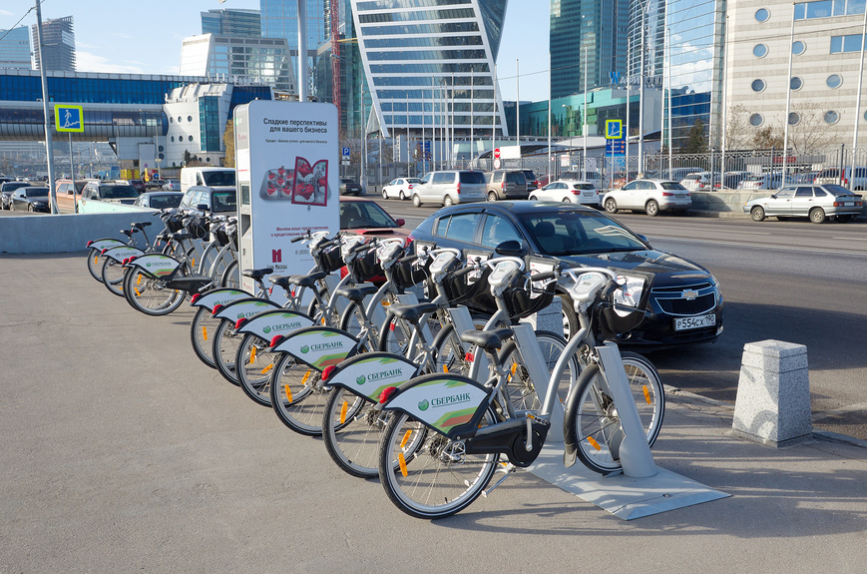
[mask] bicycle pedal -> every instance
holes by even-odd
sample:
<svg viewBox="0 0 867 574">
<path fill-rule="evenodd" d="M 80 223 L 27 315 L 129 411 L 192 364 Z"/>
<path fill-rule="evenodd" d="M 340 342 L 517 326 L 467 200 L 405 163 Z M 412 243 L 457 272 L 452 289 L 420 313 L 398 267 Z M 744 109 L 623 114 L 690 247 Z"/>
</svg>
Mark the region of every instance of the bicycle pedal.
<svg viewBox="0 0 867 574">
<path fill-rule="evenodd" d="M 498 473 L 503 473 L 503 476 L 492 486 L 486 490 L 482 491 L 482 496 L 486 498 L 491 492 L 505 481 L 512 474 L 518 469 L 512 463 L 500 463 L 499 467 L 494 471 Z"/>
</svg>

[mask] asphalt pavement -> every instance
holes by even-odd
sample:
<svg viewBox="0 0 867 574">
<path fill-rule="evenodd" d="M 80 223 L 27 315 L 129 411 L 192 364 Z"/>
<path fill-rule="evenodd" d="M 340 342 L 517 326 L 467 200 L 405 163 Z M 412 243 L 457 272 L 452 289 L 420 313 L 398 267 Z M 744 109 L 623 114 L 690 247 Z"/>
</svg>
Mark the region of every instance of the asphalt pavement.
<svg viewBox="0 0 867 574">
<path fill-rule="evenodd" d="M 268 409 L 256 405 L 194 356 L 189 339 L 190 307 L 163 318 L 144 317 L 89 277 L 83 255 L 0 257 L 0 343 L 5 361 L 0 373 L 0 567 L 2 573 L 36 572 L 429 572 L 582 571 L 592 569 L 620 572 L 853 572 L 863 567 L 867 513 L 867 450 L 858 441 L 840 442 L 819 434 L 812 443 L 777 450 L 732 436 L 730 406 L 671 392 L 664 428 L 654 450 L 656 464 L 732 495 L 723 499 L 626 522 L 525 472 L 519 472 L 492 493 L 454 517 L 430 523 L 407 517 L 390 504 L 377 480 L 363 481 L 344 474 L 330 461 L 320 440 L 292 434 Z"/>
</svg>

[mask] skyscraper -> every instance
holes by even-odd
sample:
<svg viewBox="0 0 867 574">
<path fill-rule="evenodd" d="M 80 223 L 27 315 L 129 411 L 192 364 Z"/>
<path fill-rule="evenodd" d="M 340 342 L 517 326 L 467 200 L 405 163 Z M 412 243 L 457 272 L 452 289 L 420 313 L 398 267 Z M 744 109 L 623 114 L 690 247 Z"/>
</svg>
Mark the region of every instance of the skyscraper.
<svg viewBox="0 0 867 574">
<path fill-rule="evenodd" d="M 551 54 L 551 97 L 556 98 L 584 92 L 585 73 L 589 90 L 612 83 L 610 73 L 614 72 L 622 77 L 626 74 L 627 32 L 629 21 L 630 0 L 551 0 L 550 50 Z"/>
<path fill-rule="evenodd" d="M 297 71 L 298 41 L 297 0 L 260 0 L 261 22 L 261 33 L 264 38 L 286 38 L 292 57 L 292 68 Z M 317 57 L 317 53 L 322 45 L 329 37 L 329 23 L 326 17 L 326 8 L 327 0 L 305 0 L 307 4 L 307 36 L 308 78 L 313 78 L 317 76 L 315 69 Z M 315 83 L 309 82 L 313 88 L 310 93 L 321 101 L 329 101 L 331 96 L 330 90 L 318 89 Z"/>
<path fill-rule="evenodd" d="M 216 9 L 205 12 L 201 12 L 202 34 L 212 34 L 224 36 L 255 38 L 262 36 L 260 11 L 256 10 L 232 9 L 220 10 Z"/>
<path fill-rule="evenodd" d="M 45 69 L 59 71 L 75 71 L 76 67 L 75 40 L 74 33 L 73 16 L 43 21 L 42 26 L 43 43 L 42 48 L 42 56 L 45 62 Z M 41 63 L 39 58 L 37 25 L 32 26 L 32 37 L 34 49 L 35 69 L 41 69 Z"/>
<path fill-rule="evenodd" d="M 261 83 L 286 92 L 295 92 L 295 79 L 291 65 L 287 43 L 283 38 L 254 38 L 209 34 L 204 34 L 183 39 L 179 74 L 184 75 L 205 77 L 238 83 Z"/>
<path fill-rule="evenodd" d="M 29 34 L 28 28 L 25 25 L 17 28 L 9 30 L 0 30 L 0 63 L 0 68 L 8 68 L 31 69 L 31 56 Z"/>
</svg>

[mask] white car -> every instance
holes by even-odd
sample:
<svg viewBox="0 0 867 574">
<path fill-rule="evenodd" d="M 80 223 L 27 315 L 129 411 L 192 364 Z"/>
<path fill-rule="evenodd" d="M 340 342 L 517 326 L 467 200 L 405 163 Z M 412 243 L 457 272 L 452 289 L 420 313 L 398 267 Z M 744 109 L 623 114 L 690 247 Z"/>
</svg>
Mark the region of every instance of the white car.
<svg viewBox="0 0 867 574">
<path fill-rule="evenodd" d="M 586 205 L 601 206 L 602 200 L 602 193 L 593 183 L 585 181 L 565 180 L 559 180 L 549 184 L 542 188 L 534 191 L 530 194 L 529 199 L 534 200 L 551 201 L 571 203 Z"/>
<path fill-rule="evenodd" d="M 690 191 L 712 191 L 711 173 L 707 172 L 696 172 L 688 175 L 680 181 L 680 184 Z"/>
<path fill-rule="evenodd" d="M 691 206 L 691 199 L 690 192 L 677 181 L 641 179 L 629 183 L 621 188 L 610 191 L 603 196 L 603 205 L 606 211 L 613 214 L 620 209 L 638 211 L 643 211 L 650 216 L 656 216 L 661 211 L 687 211 Z"/>
<path fill-rule="evenodd" d="M 401 200 L 409 199 L 412 195 L 412 191 L 415 185 L 419 184 L 421 180 L 417 178 L 398 178 L 393 180 L 388 184 L 382 188 L 382 195 L 383 199 L 388 199 L 394 197 L 398 198 Z"/>
</svg>

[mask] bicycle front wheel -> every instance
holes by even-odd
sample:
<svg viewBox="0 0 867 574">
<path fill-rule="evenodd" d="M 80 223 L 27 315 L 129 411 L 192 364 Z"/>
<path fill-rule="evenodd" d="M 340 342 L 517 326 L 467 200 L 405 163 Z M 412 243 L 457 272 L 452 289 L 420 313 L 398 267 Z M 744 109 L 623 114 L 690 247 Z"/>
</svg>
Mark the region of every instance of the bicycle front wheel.
<svg viewBox="0 0 867 574">
<path fill-rule="evenodd" d="M 621 469 L 620 449 L 624 436 L 620 416 L 605 375 L 595 363 L 585 369 L 577 383 L 566 410 L 567 430 L 571 435 L 571 442 L 577 446 L 576 456 L 587 467 L 603 475 Z M 648 443 L 652 447 L 661 429 L 665 407 L 664 390 L 657 371 L 647 359 L 634 353 L 622 352 L 623 364 L 629 385 Z"/>
<path fill-rule="evenodd" d="M 272 379 L 270 389 L 272 408 L 282 422 L 294 431 L 307 436 L 320 436 L 322 432 L 322 422 L 329 393 L 324 389 L 319 372 L 301 363 L 297 363 L 291 355 L 285 354 L 272 371 Z"/>
<path fill-rule="evenodd" d="M 245 394 L 258 404 L 270 407 L 271 403 L 270 387 L 273 370 L 281 357 L 281 353 L 273 353 L 268 351 L 270 343 L 253 334 L 247 334 L 240 345 L 236 359 L 237 368 L 235 370 L 240 385 Z"/>
<path fill-rule="evenodd" d="M 95 249 L 91 249 L 88 254 L 87 265 L 88 270 L 93 278 L 99 282 L 103 282 L 101 271 L 101 255 L 99 250 Z"/>
<path fill-rule="evenodd" d="M 374 404 L 342 388 L 335 388 L 329 396 L 322 424 L 324 442 L 329 455 L 340 468 L 351 475 L 362 478 L 373 478 L 378 476 L 378 457 L 381 434 L 391 416 L 389 412 L 373 410 Z"/>
<path fill-rule="evenodd" d="M 101 281 L 111 293 L 117 296 L 123 296 L 123 282 L 125 269 L 121 263 L 109 257 L 105 257 L 101 271 Z"/>
<path fill-rule="evenodd" d="M 417 422 L 402 414 L 395 414 L 382 435 L 379 456 L 379 473 L 381 482 L 389 499 L 403 512 L 417 518 L 434 519 L 450 516 L 466 508 L 481 494 L 493 475 L 498 459 L 497 454 L 477 455 L 466 454 L 463 441 L 451 441 L 444 435 Z M 481 424 L 488 425 L 494 422 L 493 413 L 489 411 Z"/>
<path fill-rule="evenodd" d="M 223 320 L 215 333 L 212 349 L 214 360 L 218 370 L 226 380 L 235 385 L 239 385 L 236 369 L 236 360 L 241 343 L 244 335 L 236 333 L 233 324 L 227 320 Z"/>
<path fill-rule="evenodd" d="M 193 348 L 196 355 L 204 364 L 212 368 L 217 368 L 213 358 L 213 338 L 222 320 L 217 318 L 214 318 L 210 310 L 204 307 L 200 307 L 196 312 L 191 323 L 191 331 L 190 335 Z"/>
<path fill-rule="evenodd" d="M 134 268 L 127 271 L 124 280 L 124 295 L 132 307 L 145 314 L 152 316 L 160 316 L 168 314 L 174 311 L 183 303 L 185 295 L 184 291 L 168 288 L 162 279 L 151 277 Z"/>
</svg>

